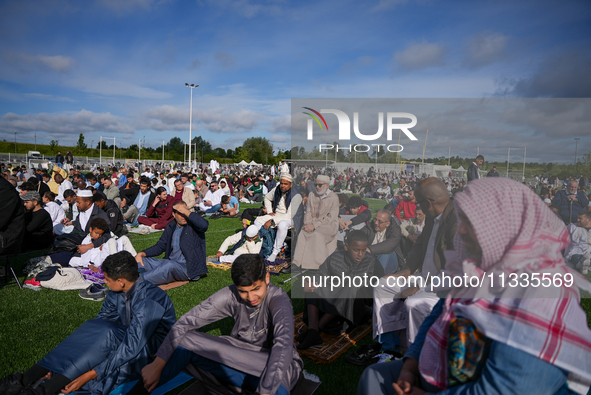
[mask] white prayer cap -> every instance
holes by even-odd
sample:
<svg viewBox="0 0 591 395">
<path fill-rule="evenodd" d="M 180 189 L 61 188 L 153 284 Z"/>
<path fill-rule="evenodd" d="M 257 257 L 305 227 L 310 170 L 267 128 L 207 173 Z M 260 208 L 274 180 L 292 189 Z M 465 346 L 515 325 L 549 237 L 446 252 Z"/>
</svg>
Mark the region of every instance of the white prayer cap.
<svg viewBox="0 0 591 395">
<path fill-rule="evenodd" d="M 92 191 L 88 190 L 78 190 L 77 195 L 79 197 L 92 198 L 93 196 Z"/>
<path fill-rule="evenodd" d="M 281 175 L 281 179 L 285 179 L 289 181 L 289 182 L 293 184 L 293 177 L 289 174 L 287 173 L 285 173 Z"/>
<path fill-rule="evenodd" d="M 316 181 L 318 181 L 328 183 L 330 182 L 330 178 L 328 176 L 324 175 L 318 175 L 316 179 Z"/>
<path fill-rule="evenodd" d="M 249 237 L 254 237 L 258 234 L 258 230 L 257 226 L 253 225 L 251 225 L 247 228 L 246 232 L 246 236 Z"/>
<path fill-rule="evenodd" d="M 551 204 L 552 202 L 549 198 L 545 198 L 544 201 L 546 203 Z"/>
</svg>

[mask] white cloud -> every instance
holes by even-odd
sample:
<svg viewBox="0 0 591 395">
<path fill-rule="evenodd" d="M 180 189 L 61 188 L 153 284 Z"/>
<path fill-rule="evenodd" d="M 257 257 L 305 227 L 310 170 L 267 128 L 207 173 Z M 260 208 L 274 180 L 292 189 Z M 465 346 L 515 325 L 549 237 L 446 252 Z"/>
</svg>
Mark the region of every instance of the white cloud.
<svg viewBox="0 0 591 395">
<path fill-rule="evenodd" d="M 84 92 L 108 96 L 122 96 L 133 97 L 141 99 L 168 99 L 172 97 L 172 94 L 140 86 L 132 83 L 104 78 L 86 78 L 84 79 L 75 79 L 66 81 L 65 83 Z"/>
<path fill-rule="evenodd" d="M 35 99 L 43 100 L 58 101 L 75 102 L 73 99 L 66 97 L 55 96 L 46 94 L 34 93 L 28 93 L 23 95 L 26 96 L 24 97 Z"/>
<path fill-rule="evenodd" d="M 468 41 L 466 51 L 466 56 L 464 61 L 467 66 L 471 68 L 478 68 L 504 59 L 506 55 L 505 52 L 509 37 L 500 33 L 480 33 Z"/>
<path fill-rule="evenodd" d="M 6 62 L 16 64 L 22 68 L 25 65 L 35 65 L 43 69 L 48 69 L 62 73 L 67 73 L 76 67 L 77 63 L 73 58 L 60 55 L 49 56 L 43 55 L 35 55 L 33 56 L 22 53 L 16 53 L 7 53 L 4 57 Z M 23 69 L 26 72 L 31 72 L 31 70 Z"/>
<path fill-rule="evenodd" d="M 66 135 L 91 132 L 131 133 L 135 130 L 122 118 L 108 113 L 95 113 L 84 109 L 78 112 L 59 113 L 57 114 L 44 113 L 20 115 L 13 113 L 7 113 L 0 117 L 0 130 L 10 133 L 43 132 Z"/>
<path fill-rule="evenodd" d="M 229 133 L 250 132 L 259 127 L 259 122 L 262 117 L 260 114 L 247 110 L 242 110 L 235 112 L 229 112 L 223 108 L 216 108 L 207 110 L 193 110 L 193 124 L 199 127 L 215 133 Z M 143 114 L 142 127 L 159 131 L 172 130 L 177 131 L 188 130 L 189 118 L 189 111 L 166 105 L 153 108 Z"/>
<path fill-rule="evenodd" d="M 405 50 L 394 53 L 394 61 L 400 65 L 403 69 L 412 70 L 422 69 L 439 65 L 443 63 L 446 51 L 445 47 L 439 44 L 422 42 L 424 43 L 413 44 L 406 48 Z"/>
</svg>

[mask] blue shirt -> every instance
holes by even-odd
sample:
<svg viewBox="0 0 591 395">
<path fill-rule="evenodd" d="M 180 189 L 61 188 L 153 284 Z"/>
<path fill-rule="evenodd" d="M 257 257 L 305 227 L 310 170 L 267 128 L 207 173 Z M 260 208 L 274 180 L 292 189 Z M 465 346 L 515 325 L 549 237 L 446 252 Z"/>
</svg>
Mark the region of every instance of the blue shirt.
<svg viewBox="0 0 591 395">
<path fill-rule="evenodd" d="M 180 246 L 180 238 L 184 228 L 184 226 L 179 227 L 178 224 L 172 236 L 172 250 L 169 259 L 182 264 L 186 263 L 186 259 L 182 253 Z"/>
<path fill-rule="evenodd" d="M 237 212 L 239 209 L 239 202 L 235 196 L 231 196 L 229 201 L 227 205 L 227 208 L 230 209 L 236 207 Z"/>
</svg>

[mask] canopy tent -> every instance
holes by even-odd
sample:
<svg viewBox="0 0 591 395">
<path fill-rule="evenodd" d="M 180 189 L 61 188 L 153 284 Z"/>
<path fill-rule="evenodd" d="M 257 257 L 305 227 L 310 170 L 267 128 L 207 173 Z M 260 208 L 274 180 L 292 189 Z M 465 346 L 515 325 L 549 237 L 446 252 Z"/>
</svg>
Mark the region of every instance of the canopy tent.
<svg viewBox="0 0 591 395">
<path fill-rule="evenodd" d="M 243 159 L 242 161 L 234 165 L 239 166 L 243 166 L 241 167 L 246 166 L 250 164 L 245 161 Z"/>
<path fill-rule="evenodd" d="M 257 164 L 254 160 L 250 162 L 249 165 L 254 166 L 260 166 L 260 164 Z"/>
</svg>

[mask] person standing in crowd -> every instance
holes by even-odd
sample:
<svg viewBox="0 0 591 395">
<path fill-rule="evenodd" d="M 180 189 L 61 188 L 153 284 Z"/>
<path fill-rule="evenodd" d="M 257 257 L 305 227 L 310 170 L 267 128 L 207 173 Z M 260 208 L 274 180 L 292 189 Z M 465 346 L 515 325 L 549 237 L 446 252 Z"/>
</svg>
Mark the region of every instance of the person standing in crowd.
<svg viewBox="0 0 591 395">
<path fill-rule="evenodd" d="M 478 155 L 475 160 L 475 161 L 470 164 L 468 168 L 467 174 L 467 178 L 468 182 L 470 182 L 477 179 L 480 179 L 479 166 L 483 164 L 484 160 L 484 158 L 482 155 Z"/>
<path fill-rule="evenodd" d="M 58 152 L 55 158 L 55 162 L 58 167 L 63 168 L 64 161 L 64 157 L 61 152 L 62 151 L 58 151 Z"/>
<path fill-rule="evenodd" d="M 486 177 L 499 177 L 499 174 L 497 170 L 496 166 L 493 166 L 491 170 L 487 173 Z"/>
</svg>

